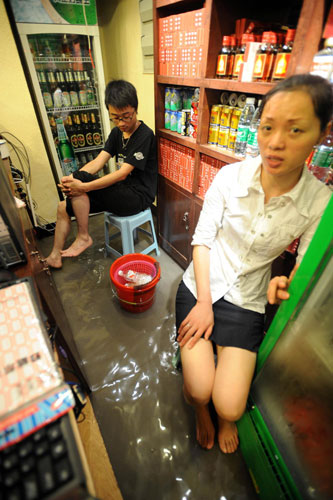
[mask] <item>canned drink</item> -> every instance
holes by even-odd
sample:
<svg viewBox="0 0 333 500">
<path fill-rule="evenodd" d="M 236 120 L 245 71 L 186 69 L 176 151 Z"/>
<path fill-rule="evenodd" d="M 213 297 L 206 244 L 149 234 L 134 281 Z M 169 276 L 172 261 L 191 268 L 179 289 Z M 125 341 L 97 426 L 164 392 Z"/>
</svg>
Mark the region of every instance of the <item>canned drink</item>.
<svg viewBox="0 0 333 500">
<path fill-rule="evenodd" d="M 194 90 L 190 88 L 185 88 L 183 91 L 183 108 L 187 110 L 188 109 L 190 109 L 193 95 L 194 94 Z"/>
<path fill-rule="evenodd" d="M 165 90 L 165 108 L 166 110 L 170 110 L 171 108 L 171 89 L 168 87 L 166 87 Z"/>
<path fill-rule="evenodd" d="M 173 131 L 177 132 L 177 111 L 171 111 L 170 114 L 170 130 Z"/>
<path fill-rule="evenodd" d="M 236 93 L 232 93 L 229 97 L 229 105 L 232 106 L 237 106 L 238 96 Z"/>
<path fill-rule="evenodd" d="M 222 92 L 220 96 L 220 101 L 222 105 L 227 105 L 229 101 L 229 92 Z"/>
<path fill-rule="evenodd" d="M 191 112 L 190 109 L 185 109 L 181 111 L 181 135 L 185 136 L 189 136 L 189 132 L 190 116 Z"/>
<path fill-rule="evenodd" d="M 230 106 L 223 106 L 220 121 L 220 125 L 223 126 L 229 127 L 230 125 L 233 108 Z"/>
<path fill-rule="evenodd" d="M 219 126 L 217 125 L 210 125 L 209 130 L 208 144 L 215 145 L 219 144 L 218 143 Z"/>
<path fill-rule="evenodd" d="M 245 94 L 240 94 L 237 100 L 237 106 L 240 108 L 244 108 L 245 106 L 246 101 L 247 97 Z"/>
<path fill-rule="evenodd" d="M 237 135 L 237 130 L 230 128 L 228 140 L 228 144 L 227 148 L 229 152 L 230 151 L 233 152 L 235 147 L 235 143 Z"/>
<path fill-rule="evenodd" d="M 236 130 L 237 132 L 239 120 L 242 112 L 242 109 L 238 108 L 233 108 L 230 124 L 230 126 L 231 128 Z"/>
<path fill-rule="evenodd" d="M 220 124 L 221 110 L 222 106 L 220 105 L 212 105 L 210 117 L 210 124 L 214 125 L 218 125 Z"/>
<path fill-rule="evenodd" d="M 170 104 L 171 104 L 170 108 L 172 111 L 176 111 L 180 110 L 182 106 L 181 103 L 181 94 L 180 89 L 176 88 L 172 88 L 171 91 L 171 97 Z"/>
<path fill-rule="evenodd" d="M 165 128 L 170 130 L 170 124 L 171 114 L 170 110 L 166 109 L 165 112 Z"/>
<path fill-rule="evenodd" d="M 223 148 L 226 149 L 227 149 L 229 136 L 230 128 L 231 127 L 220 126 L 218 136 L 218 146 Z"/>
<path fill-rule="evenodd" d="M 181 134 L 182 120 L 182 111 L 177 111 L 177 133 Z"/>
</svg>

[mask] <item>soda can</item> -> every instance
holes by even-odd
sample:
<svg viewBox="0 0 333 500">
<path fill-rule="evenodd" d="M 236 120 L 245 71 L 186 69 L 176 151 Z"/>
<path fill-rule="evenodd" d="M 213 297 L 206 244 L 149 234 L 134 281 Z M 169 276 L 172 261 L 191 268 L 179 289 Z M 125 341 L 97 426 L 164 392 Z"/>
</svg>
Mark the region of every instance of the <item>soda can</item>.
<svg viewBox="0 0 333 500">
<path fill-rule="evenodd" d="M 231 127 L 225 126 L 221 126 L 219 127 L 218 140 L 218 146 L 222 148 L 227 149 L 229 136 L 230 128 Z"/>
<path fill-rule="evenodd" d="M 235 147 L 235 143 L 237 135 L 237 130 L 230 128 L 229 132 L 228 141 L 227 150 L 233 152 Z"/>
<path fill-rule="evenodd" d="M 191 112 L 190 109 L 183 109 L 181 112 L 181 135 L 185 136 L 189 136 L 189 132 L 190 116 Z"/>
<path fill-rule="evenodd" d="M 171 91 L 170 87 L 166 87 L 165 90 L 165 108 L 166 110 L 170 110 L 171 108 Z"/>
<path fill-rule="evenodd" d="M 222 92 L 220 96 L 220 101 L 222 105 L 227 105 L 229 101 L 229 92 Z"/>
<path fill-rule="evenodd" d="M 237 106 L 240 108 L 244 108 L 246 103 L 246 98 L 248 97 L 244 94 L 240 94 L 237 100 Z"/>
<path fill-rule="evenodd" d="M 177 133 L 181 134 L 182 120 L 182 111 L 177 111 Z"/>
<path fill-rule="evenodd" d="M 212 105 L 210 117 L 210 124 L 213 125 L 219 125 L 220 123 L 221 111 L 222 105 Z"/>
<path fill-rule="evenodd" d="M 176 132 L 177 132 L 177 111 L 171 111 L 170 114 L 170 130 Z"/>
<path fill-rule="evenodd" d="M 231 93 L 229 97 L 229 105 L 232 106 L 237 106 L 238 96 L 236 93 Z"/>
<path fill-rule="evenodd" d="M 234 108 L 233 107 L 224 105 L 222 108 L 221 116 L 220 121 L 220 126 L 230 127 L 231 118 L 232 114 Z"/>
<path fill-rule="evenodd" d="M 209 129 L 208 144 L 215 145 L 219 144 L 218 143 L 219 126 L 212 124 L 214 125 L 210 125 Z"/>
<path fill-rule="evenodd" d="M 171 111 L 167 109 L 165 111 L 165 128 L 169 130 L 170 130 Z"/>
<path fill-rule="evenodd" d="M 237 132 L 239 120 L 242 112 L 242 109 L 235 107 L 237 108 L 233 108 L 233 109 L 231 117 L 230 126 L 231 128 L 236 130 Z"/>
<path fill-rule="evenodd" d="M 172 88 L 171 91 L 171 100 L 170 104 L 171 104 L 170 108 L 172 111 L 176 111 L 180 110 L 182 106 L 181 99 L 181 93 L 180 89 L 176 88 Z"/>
</svg>

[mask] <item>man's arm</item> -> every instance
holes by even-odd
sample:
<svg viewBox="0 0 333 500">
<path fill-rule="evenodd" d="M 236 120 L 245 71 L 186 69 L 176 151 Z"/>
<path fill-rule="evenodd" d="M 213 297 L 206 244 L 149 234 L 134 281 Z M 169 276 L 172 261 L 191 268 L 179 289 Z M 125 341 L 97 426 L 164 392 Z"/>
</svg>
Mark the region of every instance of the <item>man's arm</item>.
<svg viewBox="0 0 333 500">
<path fill-rule="evenodd" d="M 102 150 L 95 159 L 91 161 L 79 170 L 85 171 L 91 174 L 95 174 L 102 169 L 107 162 L 111 157 L 111 155 L 107 152 L 103 150 Z"/>
</svg>

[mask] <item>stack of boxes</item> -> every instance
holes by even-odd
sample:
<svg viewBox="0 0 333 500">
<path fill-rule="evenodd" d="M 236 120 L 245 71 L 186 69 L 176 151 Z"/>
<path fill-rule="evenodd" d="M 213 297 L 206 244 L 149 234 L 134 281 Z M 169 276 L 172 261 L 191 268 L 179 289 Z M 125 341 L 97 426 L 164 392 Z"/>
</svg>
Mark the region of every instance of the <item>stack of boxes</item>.
<svg viewBox="0 0 333 500">
<path fill-rule="evenodd" d="M 198 191 L 198 196 L 203 199 L 207 191 L 218 172 L 226 163 L 214 158 L 205 155 L 201 155 L 199 176 Z"/>
<path fill-rule="evenodd" d="M 192 192 L 194 169 L 194 158 L 195 154 L 194 150 L 173 142 L 166 139 L 160 138 L 159 144 L 160 152 L 160 165 L 159 173 L 190 192 Z"/>
<path fill-rule="evenodd" d="M 164 76 L 191 77 L 195 78 L 202 75 L 202 58 L 204 33 L 203 26 L 204 9 L 192 11 L 166 17 L 159 19 L 159 74 Z"/>
</svg>

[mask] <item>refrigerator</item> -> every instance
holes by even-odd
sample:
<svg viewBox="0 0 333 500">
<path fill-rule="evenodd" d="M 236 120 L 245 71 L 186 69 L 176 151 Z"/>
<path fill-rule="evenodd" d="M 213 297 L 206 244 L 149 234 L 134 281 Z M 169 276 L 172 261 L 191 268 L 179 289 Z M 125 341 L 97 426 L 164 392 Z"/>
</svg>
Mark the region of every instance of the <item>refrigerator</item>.
<svg viewBox="0 0 333 500">
<path fill-rule="evenodd" d="M 23 59 L 23 66 L 28 73 L 28 82 L 42 128 L 47 150 L 52 160 L 50 165 L 57 185 L 63 176 L 71 173 L 93 159 L 99 154 L 110 131 L 109 117 L 104 102 L 105 82 L 95 0 L 65 0 L 8 0 L 7 7 L 11 21 L 17 35 L 20 54 Z M 106 165 L 104 172 L 110 168 Z"/>
<path fill-rule="evenodd" d="M 273 500 L 277 499 L 328 500 L 333 498 L 333 303 L 332 299 L 333 253 L 333 199 L 331 199 L 314 236 L 289 289 L 291 297 L 280 306 L 266 335 L 258 354 L 257 367 L 251 390 L 246 412 L 238 423 L 241 449 L 260 499 Z"/>
</svg>

